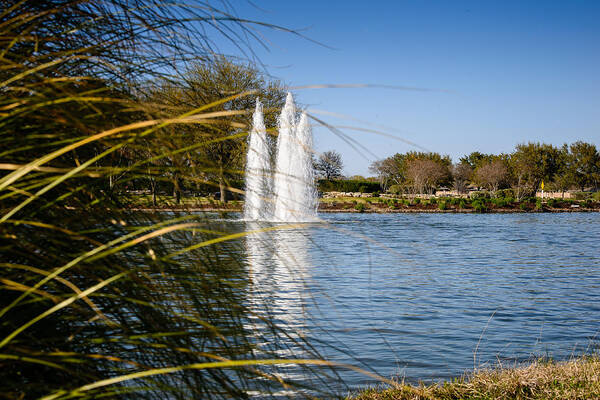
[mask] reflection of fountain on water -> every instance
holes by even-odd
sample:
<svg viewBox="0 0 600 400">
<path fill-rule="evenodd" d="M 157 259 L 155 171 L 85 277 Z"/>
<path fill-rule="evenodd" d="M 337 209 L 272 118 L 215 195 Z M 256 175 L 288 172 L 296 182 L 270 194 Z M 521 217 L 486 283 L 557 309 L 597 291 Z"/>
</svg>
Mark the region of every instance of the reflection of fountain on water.
<svg viewBox="0 0 600 400">
<path fill-rule="evenodd" d="M 268 307 L 267 312 L 282 324 L 297 332 L 304 327 L 306 298 L 305 280 L 308 276 L 309 258 L 308 249 L 310 245 L 306 230 L 280 230 L 268 232 L 257 232 L 246 237 L 246 246 L 254 299 L 253 303 Z M 258 225 L 252 227 L 248 226 L 249 229 L 256 229 Z"/>
<path fill-rule="evenodd" d="M 278 120 L 278 132 L 276 163 L 273 176 L 267 172 L 270 168 L 268 147 L 266 145 L 266 136 L 263 119 L 262 109 L 257 99 L 257 107 L 254 114 L 253 128 L 250 137 L 246 175 L 246 201 L 244 209 L 244 219 L 250 221 L 261 220 L 283 222 L 295 222 L 312 221 L 316 220 L 317 200 L 312 162 L 312 131 L 307 115 L 303 112 L 298 122 L 296 114 L 296 109 L 292 95 L 288 93 L 286 101 Z M 272 197 L 270 191 L 270 187 L 274 187 Z"/>
<path fill-rule="evenodd" d="M 250 294 L 251 308 L 255 314 L 252 319 L 254 326 L 252 330 L 264 332 L 267 327 L 262 325 L 264 320 L 271 320 L 288 337 L 289 342 L 283 346 L 280 339 L 276 348 L 271 348 L 269 341 L 262 341 L 258 346 L 256 356 L 290 358 L 314 358 L 319 356 L 308 351 L 303 335 L 307 324 L 308 315 L 305 309 L 308 295 L 305 285 L 308 274 L 309 258 L 308 249 L 310 244 L 306 230 L 279 230 L 281 231 L 259 232 L 247 236 L 245 240 L 251 285 Z M 303 382 L 308 376 L 303 368 L 291 365 L 283 365 L 276 368 L 278 374 L 283 378 Z M 247 223 L 247 230 L 255 230 L 261 227 L 258 223 Z"/>
</svg>

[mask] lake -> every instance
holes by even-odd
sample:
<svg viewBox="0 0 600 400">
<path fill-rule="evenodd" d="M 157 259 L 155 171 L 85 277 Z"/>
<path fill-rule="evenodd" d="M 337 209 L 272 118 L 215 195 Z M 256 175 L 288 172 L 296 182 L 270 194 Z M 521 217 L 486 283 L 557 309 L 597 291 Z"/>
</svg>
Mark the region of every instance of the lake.
<svg viewBox="0 0 600 400">
<path fill-rule="evenodd" d="M 597 350 L 600 331 L 600 213 L 531 214 L 321 214 L 324 224 L 254 234 L 241 240 L 251 283 L 249 300 L 258 309 L 265 306 L 278 323 L 312 343 L 328 360 L 352 364 L 385 376 L 404 377 L 408 382 L 440 380 L 458 376 L 475 367 L 508 365 L 538 357 L 563 359 Z M 347 370 L 339 370 L 340 376 L 351 389 L 375 382 L 372 378 Z M 229 221 L 234 230 L 259 229 L 265 225 Z"/>
</svg>

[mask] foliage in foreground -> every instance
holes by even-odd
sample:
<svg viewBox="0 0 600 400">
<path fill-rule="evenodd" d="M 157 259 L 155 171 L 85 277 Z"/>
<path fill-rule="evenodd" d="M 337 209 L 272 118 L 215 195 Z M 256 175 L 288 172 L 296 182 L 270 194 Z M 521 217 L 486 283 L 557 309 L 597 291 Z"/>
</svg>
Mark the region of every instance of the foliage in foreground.
<svg viewBox="0 0 600 400">
<path fill-rule="evenodd" d="M 299 387 L 277 367 L 295 357 L 320 358 L 307 343 L 251 301 L 253 290 L 239 239 L 247 233 L 189 213 L 140 213 L 127 210 L 127 197 L 117 192 L 115 182 L 125 185 L 136 180 L 172 176 L 195 182 L 200 178 L 196 172 L 213 173 L 219 166 L 212 163 L 193 170 L 164 160 L 232 139 L 225 134 L 214 139 L 214 126 L 233 127 L 236 112 L 218 107 L 243 95 L 231 93 L 197 102 L 166 117 L 141 98 L 146 82 L 177 74 L 190 60 L 211 63 L 215 35 L 221 34 L 239 43 L 255 34 L 247 22 L 198 0 L 185 5 L 157 0 L 58 0 L 36 1 L 8 0 L 0 3 L 0 285 L 0 399 L 50 398 L 247 398 L 249 390 L 264 393 Z M 190 124 L 204 130 L 205 138 L 189 145 L 183 138 Z M 308 364 L 295 376 L 320 378 L 321 374 Z M 240 138 L 248 131 L 236 124 Z"/>
<path fill-rule="evenodd" d="M 440 384 L 414 386 L 401 383 L 398 388 L 385 390 L 369 389 L 352 398 L 356 400 L 465 400 L 520 399 L 524 400 L 583 399 L 595 399 L 600 398 L 600 359 L 596 357 L 584 357 L 566 362 L 535 362 L 529 365 L 515 368 L 502 368 L 491 370 L 482 370 L 453 381 Z"/>
</svg>

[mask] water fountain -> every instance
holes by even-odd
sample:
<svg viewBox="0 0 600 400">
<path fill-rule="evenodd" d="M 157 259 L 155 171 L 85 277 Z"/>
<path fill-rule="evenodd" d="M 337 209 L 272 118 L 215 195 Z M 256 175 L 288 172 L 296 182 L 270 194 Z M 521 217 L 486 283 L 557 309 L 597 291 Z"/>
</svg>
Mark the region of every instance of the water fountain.
<svg viewBox="0 0 600 400">
<path fill-rule="evenodd" d="M 268 200 L 272 197 L 272 182 L 269 149 L 264 121 L 262 105 L 257 97 L 255 111 L 253 115 L 253 123 L 250 135 L 249 147 L 247 155 L 246 172 L 245 176 L 246 182 L 246 193 L 244 207 L 244 219 L 249 220 L 267 220 L 271 218 L 272 214 L 272 202 Z"/>
<path fill-rule="evenodd" d="M 269 149 L 268 149 L 262 109 L 258 100 L 253 120 L 246 170 L 246 200 L 244 210 L 244 219 L 283 222 L 301 222 L 316 220 L 317 199 L 312 162 L 312 131 L 307 115 L 303 112 L 298 122 L 296 115 L 296 109 L 292 95 L 288 93 L 286 101 L 278 120 L 278 129 L 277 150 L 274 173 L 270 175 Z"/>
</svg>

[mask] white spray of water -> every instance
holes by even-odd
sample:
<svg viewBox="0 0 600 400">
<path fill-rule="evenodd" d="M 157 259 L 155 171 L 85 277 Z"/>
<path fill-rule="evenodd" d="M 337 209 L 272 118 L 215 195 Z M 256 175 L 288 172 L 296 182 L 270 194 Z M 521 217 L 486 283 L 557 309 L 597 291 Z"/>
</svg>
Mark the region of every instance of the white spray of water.
<svg viewBox="0 0 600 400">
<path fill-rule="evenodd" d="M 250 136 L 246 167 L 244 215 L 244 220 L 268 220 L 272 218 L 272 180 L 268 141 L 264 121 L 262 105 L 257 97 L 255 111 L 253 115 L 253 123 Z"/>
<path fill-rule="evenodd" d="M 296 107 L 291 93 L 287 93 L 286 101 L 278 120 L 278 129 L 277 150 L 274 179 L 274 193 L 275 195 L 274 220 L 279 221 L 295 221 L 291 213 L 292 207 L 295 200 L 293 190 L 292 192 L 293 177 L 290 173 L 291 169 L 291 160 L 294 150 L 294 139 L 296 119 Z"/>
<path fill-rule="evenodd" d="M 307 221 L 316 219 L 317 203 L 317 195 L 314 180 L 315 179 L 312 158 L 313 140 L 312 129 L 307 114 L 303 112 L 295 129 L 294 142 L 293 144 L 294 150 L 291 156 L 289 173 L 291 177 L 292 206 L 290 210 L 290 215 L 286 221 Z"/>
<path fill-rule="evenodd" d="M 286 101 L 278 120 L 278 132 L 276 161 L 273 177 L 268 173 L 270 169 L 268 149 L 262 111 L 257 99 L 257 108 L 254 115 L 254 123 L 249 145 L 246 173 L 246 200 L 244 208 L 244 219 L 249 220 L 260 220 L 282 222 L 303 222 L 316 220 L 317 202 L 317 193 L 315 187 L 312 160 L 312 130 L 307 116 L 304 112 L 298 122 L 296 118 L 296 109 L 292 95 L 288 93 Z"/>
</svg>

